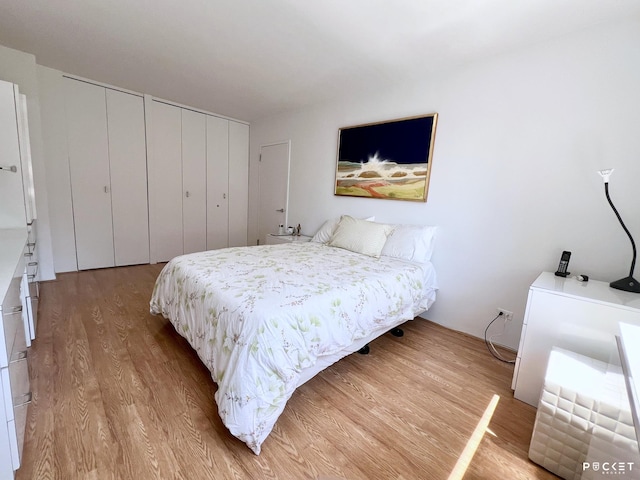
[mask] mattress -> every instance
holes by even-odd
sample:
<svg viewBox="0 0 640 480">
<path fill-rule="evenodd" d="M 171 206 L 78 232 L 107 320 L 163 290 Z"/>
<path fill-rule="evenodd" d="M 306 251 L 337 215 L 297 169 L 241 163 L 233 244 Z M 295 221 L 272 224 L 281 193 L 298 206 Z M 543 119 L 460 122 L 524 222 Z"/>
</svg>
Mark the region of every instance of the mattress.
<svg viewBox="0 0 640 480">
<path fill-rule="evenodd" d="M 529 459 L 566 480 L 580 479 L 607 478 L 620 475 L 611 470 L 623 468 L 627 470 L 624 478 L 640 478 L 640 464 L 638 456 L 638 447 L 626 392 L 624 379 L 620 367 L 602 362 L 564 349 L 554 348 L 550 354 L 544 385 L 539 403 L 529 451 Z M 636 472 L 628 465 L 635 462 Z"/>
<path fill-rule="evenodd" d="M 430 263 L 419 264 L 388 257 L 374 258 L 322 244 L 298 243 L 221 249 L 176 257 L 165 266 L 157 279 L 150 305 L 151 312 L 165 316 L 190 344 L 210 371 L 218 387 L 215 397 L 221 419 L 232 434 L 244 442 L 257 454 L 296 387 L 317 371 L 317 365 L 329 364 L 352 351 L 360 343 L 424 312 L 434 303 L 437 286 L 434 269 Z"/>
</svg>

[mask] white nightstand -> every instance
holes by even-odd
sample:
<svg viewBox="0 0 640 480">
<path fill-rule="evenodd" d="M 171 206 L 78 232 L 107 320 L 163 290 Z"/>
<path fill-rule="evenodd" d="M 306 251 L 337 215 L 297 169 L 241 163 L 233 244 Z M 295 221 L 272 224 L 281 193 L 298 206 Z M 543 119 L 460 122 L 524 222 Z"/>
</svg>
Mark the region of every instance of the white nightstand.
<svg viewBox="0 0 640 480">
<path fill-rule="evenodd" d="M 295 236 L 293 235 L 285 235 L 267 234 L 265 241 L 265 244 L 269 245 L 282 244 L 296 242 L 309 242 L 312 237 L 304 235 Z"/>
</svg>

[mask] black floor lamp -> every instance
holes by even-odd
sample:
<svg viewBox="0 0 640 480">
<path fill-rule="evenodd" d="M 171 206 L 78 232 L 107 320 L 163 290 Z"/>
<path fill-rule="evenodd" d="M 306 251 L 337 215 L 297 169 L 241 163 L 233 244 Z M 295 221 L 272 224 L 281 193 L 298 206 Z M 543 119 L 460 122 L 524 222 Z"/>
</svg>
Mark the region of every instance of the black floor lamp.
<svg viewBox="0 0 640 480">
<path fill-rule="evenodd" d="M 626 277 L 610 283 L 610 287 L 621 290 L 636 293 L 640 293 L 640 282 L 633 278 L 637 254 L 635 242 L 630 232 L 624 223 L 621 217 L 610 198 L 608 188 L 609 178 L 614 169 L 608 169 L 606 170 L 600 170 L 599 173 L 603 178 L 605 189 L 605 194 L 609 204 L 613 210 L 622 227 L 629 238 L 631 242 L 633 254 L 629 275 Z"/>
</svg>

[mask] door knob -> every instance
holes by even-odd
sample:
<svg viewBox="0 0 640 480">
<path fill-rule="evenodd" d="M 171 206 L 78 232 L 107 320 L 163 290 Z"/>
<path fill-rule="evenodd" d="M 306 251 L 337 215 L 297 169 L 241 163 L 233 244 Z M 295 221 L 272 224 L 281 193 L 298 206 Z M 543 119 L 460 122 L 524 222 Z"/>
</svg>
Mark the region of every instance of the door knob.
<svg viewBox="0 0 640 480">
<path fill-rule="evenodd" d="M 284 213 L 284 208 L 282 208 L 280 209 L 275 210 L 278 212 Z"/>
</svg>

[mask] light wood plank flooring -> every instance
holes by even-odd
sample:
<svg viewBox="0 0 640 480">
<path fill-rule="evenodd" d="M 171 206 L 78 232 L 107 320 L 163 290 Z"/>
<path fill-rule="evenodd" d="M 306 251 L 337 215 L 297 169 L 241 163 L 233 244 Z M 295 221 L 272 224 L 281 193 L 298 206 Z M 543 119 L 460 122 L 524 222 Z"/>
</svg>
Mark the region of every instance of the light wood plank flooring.
<svg viewBox="0 0 640 480">
<path fill-rule="evenodd" d="M 33 401 L 29 408 L 23 465 L 18 472 L 17 479 L 327 479 L 447 479 L 494 394 L 500 396 L 497 408 L 463 478 L 470 479 L 542 479 L 555 477 L 526 459 L 536 410 L 513 398 L 510 386 L 513 367 L 492 358 L 481 340 L 420 320 L 406 323 L 402 339 L 387 334 L 372 343 L 370 355 L 353 354 L 332 366 L 296 390 L 258 457 L 228 433 L 218 417 L 214 396 L 216 386 L 194 352 L 165 319 L 148 314 L 151 290 L 162 265 L 148 265 L 63 274 L 55 281 L 42 284 L 37 337 L 30 351 Z"/>
</svg>

